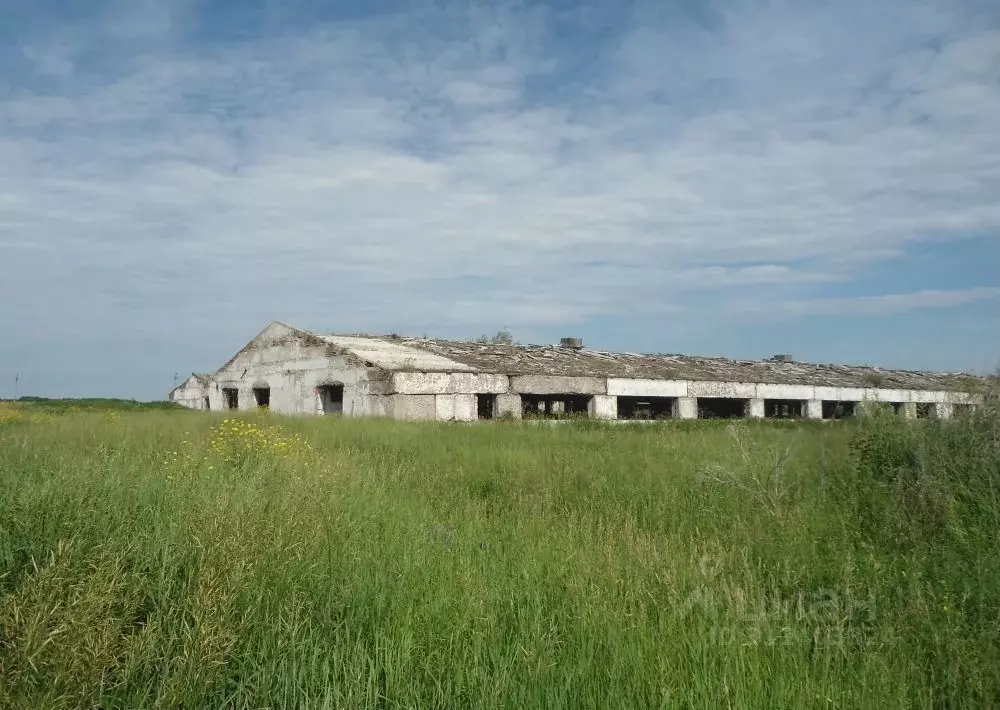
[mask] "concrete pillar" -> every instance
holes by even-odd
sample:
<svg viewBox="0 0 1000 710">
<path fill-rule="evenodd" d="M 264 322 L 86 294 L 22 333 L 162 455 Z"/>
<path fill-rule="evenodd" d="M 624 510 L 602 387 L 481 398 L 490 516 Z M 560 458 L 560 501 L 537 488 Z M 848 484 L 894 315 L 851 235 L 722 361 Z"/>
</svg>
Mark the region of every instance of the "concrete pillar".
<svg viewBox="0 0 1000 710">
<path fill-rule="evenodd" d="M 932 404 L 931 409 L 931 414 L 934 418 L 946 420 L 952 418 L 953 414 L 953 405 L 950 403 L 939 403 L 941 402 Z"/>
<path fill-rule="evenodd" d="M 496 396 L 495 409 L 495 418 L 505 418 L 522 419 L 522 407 L 521 396 L 517 394 L 500 394 Z"/>
<path fill-rule="evenodd" d="M 821 420 L 823 417 L 823 404 L 822 400 L 807 400 L 805 403 L 805 410 L 804 412 L 805 418 L 813 420 Z"/>
<path fill-rule="evenodd" d="M 902 404 L 901 415 L 906 419 L 917 419 L 917 404 L 914 402 L 906 402 Z"/>
<path fill-rule="evenodd" d="M 698 419 L 698 413 L 697 398 L 689 397 L 678 397 L 676 401 L 674 409 L 674 417 L 678 419 Z"/>
<path fill-rule="evenodd" d="M 754 398 L 748 401 L 746 416 L 750 418 L 765 418 L 765 403 L 764 399 Z"/>
<path fill-rule="evenodd" d="M 588 404 L 588 414 L 591 418 L 608 420 L 609 419 L 618 419 L 617 402 L 617 397 L 605 395 L 594 395 L 590 400 Z"/>
<path fill-rule="evenodd" d="M 856 415 L 860 417 L 870 415 L 874 409 L 878 406 L 878 402 L 868 399 L 857 402 L 856 409 Z"/>
</svg>

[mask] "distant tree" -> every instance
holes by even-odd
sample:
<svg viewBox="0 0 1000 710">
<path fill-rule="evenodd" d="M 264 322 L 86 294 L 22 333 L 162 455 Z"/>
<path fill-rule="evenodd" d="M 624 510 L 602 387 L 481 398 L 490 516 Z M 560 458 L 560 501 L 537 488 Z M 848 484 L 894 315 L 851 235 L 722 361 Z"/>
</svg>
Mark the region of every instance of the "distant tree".
<svg viewBox="0 0 1000 710">
<path fill-rule="evenodd" d="M 491 339 L 491 343 L 497 345 L 514 345 L 515 343 L 514 339 L 510 331 L 506 329 L 500 329 Z"/>
<path fill-rule="evenodd" d="M 474 342 L 482 344 L 505 345 L 514 345 L 516 343 L 510 331 L 506 329 L 502 329 L 492 336 L 480 335 Z"/>
</svg>

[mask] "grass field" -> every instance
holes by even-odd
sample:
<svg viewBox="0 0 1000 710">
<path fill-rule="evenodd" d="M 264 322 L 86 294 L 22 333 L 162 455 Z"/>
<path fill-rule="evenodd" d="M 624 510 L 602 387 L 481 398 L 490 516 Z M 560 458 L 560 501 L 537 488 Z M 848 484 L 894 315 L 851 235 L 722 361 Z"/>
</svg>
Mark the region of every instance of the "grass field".
<svg viewBox="0 0 1000 710">
<path fill-rule="evenodd" d="M 185 411 L 68 411 L 0 405 L 0 708 L 1000 708 L 1000 419 L 990 407 L 960 422 L 909 424 L 881 413 L 858 423 L 768 425 L 693 423 L 617 426 L 580 422 L 553 426 L 501 423 L 468 426 L 247 416 L 234 419 Z"/>
</svg>

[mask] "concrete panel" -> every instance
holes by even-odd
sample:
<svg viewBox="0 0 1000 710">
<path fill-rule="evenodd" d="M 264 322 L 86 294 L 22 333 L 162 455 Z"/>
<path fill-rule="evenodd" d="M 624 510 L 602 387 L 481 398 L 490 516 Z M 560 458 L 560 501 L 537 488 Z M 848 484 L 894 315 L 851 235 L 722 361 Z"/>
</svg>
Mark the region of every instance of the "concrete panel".
<svg viewBox="0 0 1000 710">
<path fill-rule="evenodd" d="M 455 417 L 455 396 L 446 394 L 445 395 L 435 395 L 435 419 L 439 421 L 452 421 Z"/>
<path fill-rule="evenodd" d="M 814 400 L 807 400 L 804 414 L 807 419 L 820 420 L 823 418 L 823 413 L 822 400 L 814 399 Z"/>
<path fill-rule="evenodd" d="M 757 384 L 756 389 L 756 397 L 760 399 L 799 400 L 812 400 L 816 398 L 815 387 L 802 385 Z"/>
<path fill-rule="evenodd" d="M 682 397 L 677 399 L 674 414 L 675 418 L 682 419 L 698 419 L 698 413 L 697 399 L 692 397 Z"/>
<path fill-rule="evenodd" d="M 910 401 L 910 391 L 893 389 L 870 388 L 865 390 L 865 399 L 878 402 L 906 402 Z"/>
<path fill-rule="evenodd" d="M 665 380 L 631 379 L 609 378 L 607 382 L 607 394 L 613 396 L 654 397 L 688 397 L 688 382 L 681 380 Z"/>
<path fill-rule="evenodd" d="M 727 398 L 750 399 L 755 398 L 757 385 L 750 383 L 699 381 L 689 382 L 688 391 L 688 396 L 692 397 L 715 398 Z"/>
<path fill-rule="evenodd" d="M 591 395 L 606 394 L 607 388 L 607 380 L 600 378 L 526 375 L 510 377 L 510 388 L 512 392 L 528 394 L 586 394 Z"/>
<path fill-rule="evenodd" d="M 522 404 L 520 395 L 514 394 L 502 394 L 496 396 L 495 415 L 498 418 L 507 418 L 522 419 Z"/>
<path fill-rule="evenodd" d="M 946 393 L 935 391 L 930 391 L 913 390 L 908 391 L 909 397 L 909 401 L 920 403 L 933 403 L 941 401 L 947 401 Z"/>
<path fill-rule="evenodd" d="M 439 421 L 474 421 L 477 417 L 475 396 L 462 394 L 435 395 L 435 418 Z"/>
<path fill-rule="evenodd" d="M 907 402 L 903 404 L 901 415 L 906 419 L 917 419 L 917 408 L 916 403 L 911 402 Z"/>
<path fill-rule="evenodd" d="M 389 410 L 390 416 L 395 419 L 414 420 L 434 420 L 436 416 L 436 397 L 432 395 L 397 395 L 386 397 L 390 401 Z"/>
<path fill-rule="evenodd" d="M 758 398 L 753 398 L 749 400 L 747 412 L 747 416 L 750 418 L 765 418 L 765 400 Z"/>
<path fill-rule="evenodd" d="M 613 396 L 603 395 L 595 395 L 591 399 L 588 405 L 588 412 L 590 417 L 598 419 L 617 419 L 618 415 L 617 402 L 617 398 Z"/>
<path fill-rule="evenodd" d="M 814 395 L 815 399 L 830 401 L 858 402 L 864 400 L 866 391 L 862 388 L 836 387 L 816 386 Z"/>
<path fill-rule="evenodd" d="M 391 377 L 391 391 L 400 394 L 497 394 L 506 393 L 509 388 L 509 379 L 506 375 L 461 373 L 393 373 Z"/>
<path fill-rule="evenodd" d="M 476 396 L 471 394 L 454 394 L 455 403 L 454 408 L 456 421 L 461 421 L 465 422 L 477 420 L 478 416 L 476 402 Z"/>
</svg>

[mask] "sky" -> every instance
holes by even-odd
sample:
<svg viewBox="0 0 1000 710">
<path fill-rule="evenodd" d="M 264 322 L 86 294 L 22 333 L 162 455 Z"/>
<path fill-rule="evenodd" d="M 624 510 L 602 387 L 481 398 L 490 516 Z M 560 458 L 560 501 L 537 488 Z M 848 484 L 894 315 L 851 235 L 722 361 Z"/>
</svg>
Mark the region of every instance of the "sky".
<svg viewBox="0 0 1000 710">
<path fill-rule="evenodd" d="M 787 352 L 804 361 L 985 372 L 1000 366 L 1000 4 L 993 0 L 708 0 L 399 1 L 338 0 L 0 0 L 0 397 L 20 395 L 160 398 L 190 372 L 214 371 L 274 319 L 321 332 L 363 332 L 469 338 L 507 328 L 521 342 L 550 343 L 575 335 L 596 349 L 756 358 Z"/>
</svg>

